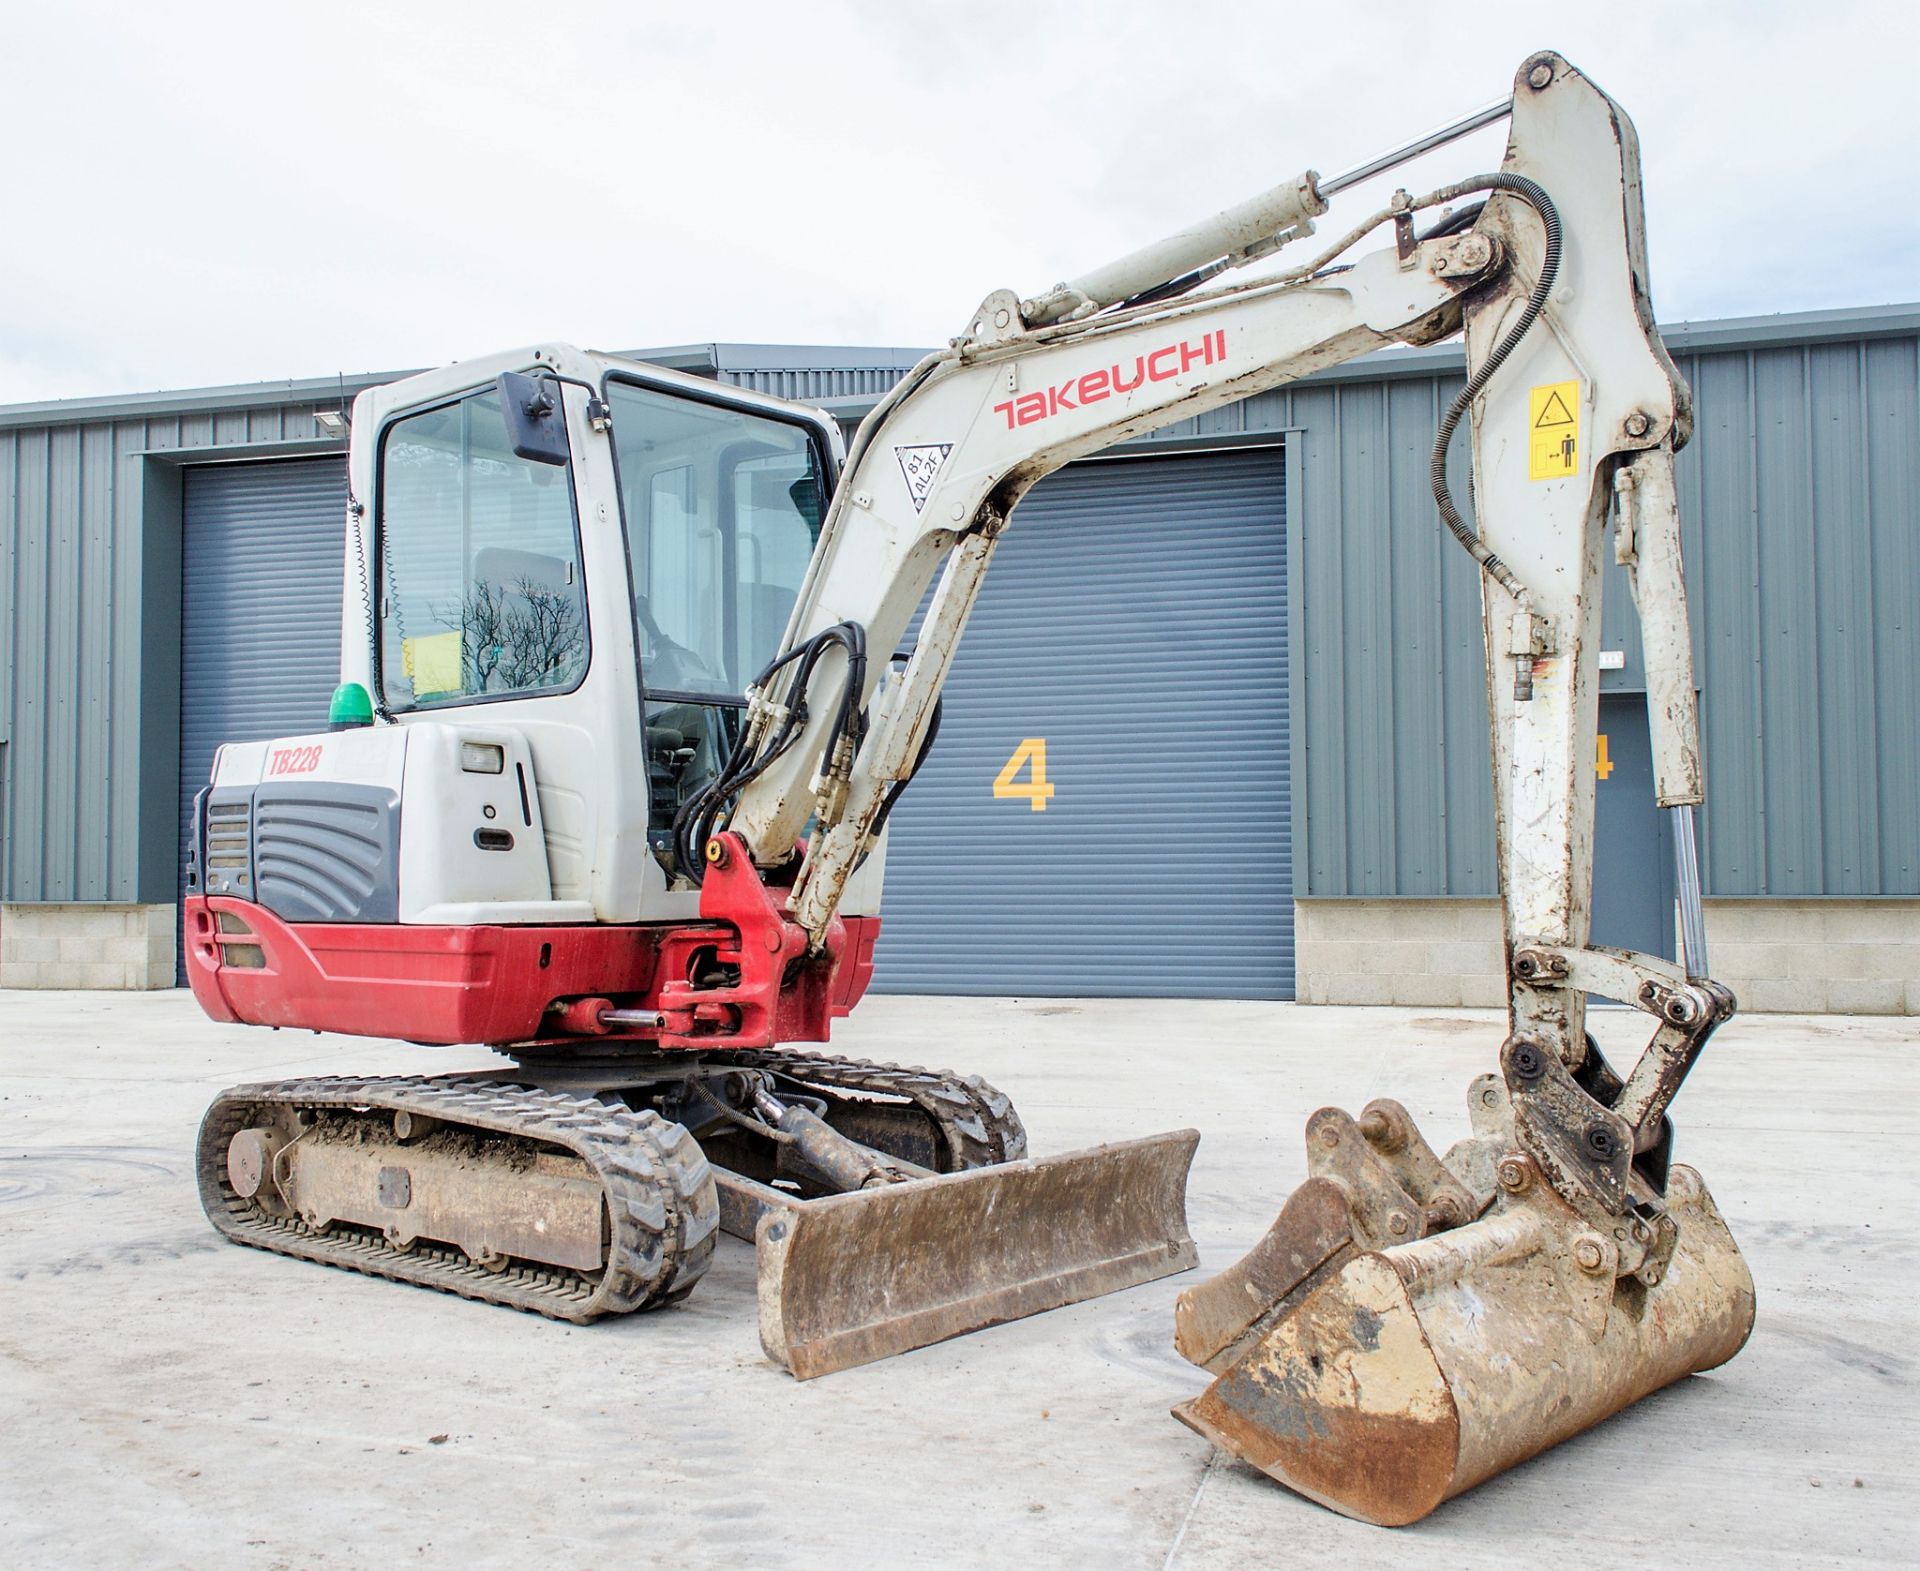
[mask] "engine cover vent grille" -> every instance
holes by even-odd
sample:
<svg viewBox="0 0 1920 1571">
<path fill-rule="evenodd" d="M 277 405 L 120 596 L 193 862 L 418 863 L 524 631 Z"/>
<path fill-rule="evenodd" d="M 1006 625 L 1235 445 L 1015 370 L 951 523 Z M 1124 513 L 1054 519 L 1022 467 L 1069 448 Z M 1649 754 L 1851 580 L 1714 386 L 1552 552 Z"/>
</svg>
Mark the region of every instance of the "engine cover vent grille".
<svg viewBox="0 0 1920 1571">
<path fill-rule="evenodd" d="M 261 785 L 254 794 L 255 899 L 288 921 L 392 923 L 398 920 L 397 884 L 400 818 L 398 794 L 389 788 L 327 782 Z"/>
<path fill-rule="evenodd" d="M 205 811 L 203 884 L 206 894 L 252 898 L 252 793 L 246 789 L 217 789 L 210 792 Z"/>
</svg>

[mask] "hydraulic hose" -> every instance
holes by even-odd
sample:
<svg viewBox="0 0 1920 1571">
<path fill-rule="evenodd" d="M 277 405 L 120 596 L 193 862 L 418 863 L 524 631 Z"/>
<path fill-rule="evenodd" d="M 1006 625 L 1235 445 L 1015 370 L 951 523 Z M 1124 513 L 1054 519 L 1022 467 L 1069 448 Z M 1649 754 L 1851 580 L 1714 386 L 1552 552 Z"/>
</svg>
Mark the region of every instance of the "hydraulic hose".
<svg viewBox="0 0 1920 1571">
<path fill-rule="evenodd" d="M 756 750 L 744 728 L 727 759 L 712 781 L 682 805 L 673 823 L 674 860 L 680 873 L 696 885 L 704 882 L 706 846 L 741 792 L 801 737 L 809 720 L 808 691 L 816 664 L 829 648 L 839 646 L 847 653 L 847 678 L 821 757 L 831 761 L 843 737 L 857 746 L 866 729 L 866 718 L 860 702 L 865 684 L 866 660 L 865 630 L 858 624 L 843 621 L 775 658 L 756 678 L 752 688 L 762 691 L 789 663 L 797 666 L 788 683 L 786 713 L 778 728 Z"/>
<path fill-rule="evenodd" d="M 1479 177 L 1450 188 L 1454 196 L 1476 190 L 1504 191 L 1519 197 L 1538 213 L 1544 226 L 1545 244 L 1540 272 L 1522 314 L 1450 404 L 1441 421 L 1430 458 L 1431 489 L 1443 521 L 1456 540 L 1491 577 L 1524 605 L 1528 598 L 1526 588 L 1496 553 L 1489 549 L 1460 515 L 1452 496 L 1445 471 L 1449 446 L 1461 417 L 1536 322 L 1549 298 L 1560 262 L 1562 231 L 1557 211 L 1545 190 L 1529 178 L 1504 172 Z"/>
</svg>

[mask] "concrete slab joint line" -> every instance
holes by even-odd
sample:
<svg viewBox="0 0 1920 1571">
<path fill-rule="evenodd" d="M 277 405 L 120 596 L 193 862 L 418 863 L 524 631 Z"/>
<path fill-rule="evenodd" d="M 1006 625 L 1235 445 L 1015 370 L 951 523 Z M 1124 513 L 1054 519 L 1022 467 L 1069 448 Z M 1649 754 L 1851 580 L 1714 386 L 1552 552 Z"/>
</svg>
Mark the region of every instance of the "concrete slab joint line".
<svg viewBox="0 0 1920 1571">
<path fill-rule="evenodd" d="M 1217 1449 L 1210 1452 L 1202 1469 L 1200 1477 L 1163 1563 L 1162 1571 L 1173 1571 L 1183 1542 L 1192 1523 L 1222 1454 Z"/>
<path fill-rule="evenodd" d="M 1705 1571 L 1905 1562 L 1920 1492 L 1910 1459 L 1920 1375 L 1920 1255 L 1910 1243 L 1920 1204 L 1920 1022 L 1888 1017 L 1736 1017 L 1674 1103 L 1681 1152 L 1713 1188 L 1761 1289 L 1759 1326 L 1739 1357 L 1452 1501 L 1426 1524 L 1395 1535 L 1344 1520 L 1227 1461 L 1167 1413 L 1205 1380 L 1173 1352 L 1174 1301 L 1189 1274 L 796 1387 L 760 1353 L 750 1248 L 730 1238 L 684 1307 L 581 1329 L 217 1242 L 199 1210 L 190 1159 L 200 1115 L 218 1087 L 309 1074 L 435 1074 L 488 1064 L 485 1053 L 210 1025 L 184 992 L 89 995 L 0 993 L 0 1489 L 7 1570 L 80 1566 L 627 1566 L 639 1539 L 677 1566 L 884 1566 L 1245 1571 L 1281 1564 L 1426 1564 L 1511 1571 L 1593 1564 L 1593 1517 L 1574 1505 L 1643 1487 L 1650 1469 L 1686 1470 L 1685 1509 L 1661 1513 L 1659 1562 Z M 1019 1104 L 1040 1155 L 1188 1123 L 1205 1130 L 1189 1206 L 1207 1275 L 1262 1236 L 1299 1174 L 1301 1128 L 1317 1106 L 1401 1098 L 1443 1145 L 1466 1132 L 1464 1087 L 1494 1064 L 1503 1015 L 1222 1002 L 881 997 L 835 1029 L 846 1056 L 942 1064 L 988 1077 Z M 1645 1035 L 1640 1018 L 1611 1012 L 1593 1025 L 1616 1063 Z M 598 1477 L 661 1477 L 672 1483 L 570 1508 Z M 1792 1108 L 1793 1161 L 1753 1131 L 1778 1127 Z M 939 1483 L 929 1489 L 928 1413 L 937 1413 Z"/>
</svg>

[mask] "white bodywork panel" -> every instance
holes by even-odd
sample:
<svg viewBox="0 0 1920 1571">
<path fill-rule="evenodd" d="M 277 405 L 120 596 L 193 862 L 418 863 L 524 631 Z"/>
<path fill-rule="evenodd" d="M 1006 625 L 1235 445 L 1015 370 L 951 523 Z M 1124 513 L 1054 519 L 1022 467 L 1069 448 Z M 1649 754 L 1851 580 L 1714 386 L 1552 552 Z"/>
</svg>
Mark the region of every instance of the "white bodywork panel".
<svg viewBox="0 0 1920 1571">
<path fill-rule="evenodd" d="M 399 921 L 427 925 L 576 924 L 595 920 L 590 903 L 554 898 L 532 752 L 524 736 L 512 726 L 423 724 L 350 730 L 252 743 L 225 744 L 217 753 L 211 784 L 217 789 L 310 784 L 385 787 L 401 801 L 398 869 Z M 498 750 L 499 772 L 464 769 L 461 748 L 467 743 Z M 502 850 L 483 847 L 481 835 L 509 838 Z"/>
</svg>

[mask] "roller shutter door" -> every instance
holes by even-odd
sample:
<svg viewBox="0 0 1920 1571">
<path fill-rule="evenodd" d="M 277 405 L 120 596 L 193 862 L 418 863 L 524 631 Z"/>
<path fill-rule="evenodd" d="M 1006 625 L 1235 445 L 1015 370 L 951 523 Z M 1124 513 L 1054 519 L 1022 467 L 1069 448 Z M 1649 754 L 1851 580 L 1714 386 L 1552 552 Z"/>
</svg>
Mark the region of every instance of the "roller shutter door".
<svg viewBox="0 0 1920 1571">
<path fill-rule="evenodd" d="M 1006 995 L 1291 998 L 1294 989 L 1283 455 L 1275 448 L 1237 453 L 1118 459 L 1073 465 L 1034 488 L 1002 542 L 954 665 L 938 744 L 894 815 L 875 985 L 879 991 Z M 1050 795 L 1036 811 L 1031 750 L 997 796 L 995 786 L 1025 742 L 1043 741 Z"/>
<path fill-rule="evenodd" d="M 207 780 L 219 744 L 325 730 L 331 694 L 338 679 L 346 482 L 344 460 L 327 458 L 190 468 L 184 476 L 180 784 L 181 860 L 183 885 L 187 820 L 193 796 Z"/>
</svg>

